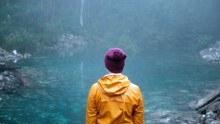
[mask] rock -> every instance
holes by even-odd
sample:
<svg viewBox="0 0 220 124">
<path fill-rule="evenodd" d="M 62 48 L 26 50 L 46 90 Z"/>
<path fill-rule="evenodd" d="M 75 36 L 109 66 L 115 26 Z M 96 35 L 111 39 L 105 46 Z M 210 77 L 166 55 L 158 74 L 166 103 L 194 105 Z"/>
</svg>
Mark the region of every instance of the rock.
<svg viewBox="0 0 220 124">
<path fill-rule="evenodd" d="M 208 48 L 201 50 L 200 53 L 201 57 L 206 60 L 214 63 L 220 63 L 220 41 L 217 41 L 215 44 Z"/>
<path fill-rule="evenodd" d="M 72 56 L 76 53 L 80 51 L 86 46 L 87 42 L 82 36 L 79 36 L 71 34 L 64 34 L 60 36 L 58 40 L 57 44 L 51 45 L 53 46 L 48 46 L 44 47 L 44 49 L 49 50 L 55 52 L 55 54 L 59 55 L 60 56 Z"/>
<path fill-rule="evenodd" d="M 5 77 L 6 82 L 7 81 L 11 81 L 12 80 L 8 77 Z"/>
<path fill-rule="evenodd" d="M 23 85 L 20 81 L 19 77 L 16 76 L 16 73 L 18 73 L 18 70 L 14 70 L 16 71 L 11 72 L 13 71 L 8 71 L 0 72 L 0 76 L 2 79 L 0 81 L 0 91 L 5 92 L 3 93 L 11 94 L 15 93 L 17 88 L 21 86 L 23 86 Z"/>
<path fill-rule="evenodd" d="M 193 101 L 189 104 L 190 107 L 195 110 L 202 114 L 205 114 L 207 107 L 210 107 L 208 106 L 216 101 L 220 100 L 220 88 L 216 90 L 209 94 L 203 98 L 199 100 Z"/>
<path fill-rule="evenodd" d="M 0 81 L 4 80 L 3 79 L 3 75 L 0 74 Z"/>
<path fill-rule="evenodd" d="M 191 102 L 190 105 L 191 108 L 195 109 L 198 113 L 202 114 L 200 118 L 201 123 L 204 124 L 220 124 L 220 94 L 220 88 L 212 92 L 203 98 L 199 100 Z"/>
<path fill-rule="evenodd" d="M 207 113 L 206 113 L 205 117 L 203 121 L 205 124 L 211 124 L 214 120 L 215 122 L 216 117 L 216 113 L 213 113 L 212 111 Z"/>
<path fill-rule="evenodd" d="M 23 57 L 26 58 L 31 58 L 32 55 L 28 53 L 24 53 Z"/>
<path fill-rule="evenodd" d="M 5 76 L 8 76 L 9 72 L 8 74 L 8 71 L 4 71 L 2 74 Z"/>
<path fill-rule="evenodd" d="M 0 62 L 0 65 L 5 65 L 5 63 Z"/>
<path fill-rule="evenodd" d="M 181 113 L 175 112 L 163 110 L 153 111 L 146 111 L 145 109 L 145 116 L 147 116 L 149 118 L 154 118 L 150 121 L 146 121 L 145 123 L 156 124 L 200 124 L 198 123 L 197 123 L 199 118 L 199 116 L 194 112 L 190 113 L 186 112 L 188 113 Z"/>
<path fill-rule="evenodd" d="M 29 58 L 31 57 L 31 54 L 26 53 L 23 55 L 19 53 L 17 53 L 17 50 L 15 53 L 15 49 L 13 52 L 9 52 L 5 50 L 0 47 L 0 61 L 12 61 L 16 62 L 17 60 Z"/>
<path fill-rule="evenodd" d="M 174 124 L 175 120 L 174 122 L 174 119 L 170 118 L 164 118 L 166 119 L 162 119 L 161 118 L 160 123 L 167 124 Z"/>
<path fill-rule="evenodd" d="M 214 102 L 207 107 L 206 111 L 220 112 L 220 101 L 215 101 L 217 102 Z"/>
<path fill-rule="evenodd" d="M 209 124 L 220 124 L 220 121 L 213 121 Z"/>
</svg>

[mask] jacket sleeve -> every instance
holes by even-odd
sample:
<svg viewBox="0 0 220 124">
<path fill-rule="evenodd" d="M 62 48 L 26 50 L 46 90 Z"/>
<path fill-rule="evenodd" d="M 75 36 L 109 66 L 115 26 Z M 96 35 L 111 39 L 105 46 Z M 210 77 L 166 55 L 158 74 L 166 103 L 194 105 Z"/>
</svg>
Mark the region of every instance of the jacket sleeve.
<svg viewBox="0 0 220 124">
<path fill-rule="evenodd" d="M 96 124 L 97 120 L 97 109 L 96 105 L 95 98 L 96 89 L 94 85 L 93 84 L 88 95 L 87 105 L 86 116 L 86 124 Z"/>
<path fill-rule="evenodd" d="M 138 104 L 135 108 L 134 117 L 133 115 L 134 120 L 134 124 L 144 124 L 144 106 L 142 94 L 139 87 L 138 87 L 137 91 L 139 96 Z"/>
</svg>

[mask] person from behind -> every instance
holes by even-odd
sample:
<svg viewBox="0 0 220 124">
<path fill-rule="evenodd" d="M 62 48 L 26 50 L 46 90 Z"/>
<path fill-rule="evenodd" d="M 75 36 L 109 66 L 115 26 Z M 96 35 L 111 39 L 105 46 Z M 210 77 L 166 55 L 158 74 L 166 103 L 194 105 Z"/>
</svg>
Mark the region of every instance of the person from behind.
<svg viewBox="0 0 220 124">
<path fill-rule="evenodd" d="M 142 94 L 139 87 L 135 84 L 131 83 L 127 76 L 123 75 L 122 72 L 125 64 L 125 60 L 127 56 L 123 50 L 119 48 L 110 48 L 106 53 L 104 57 L 104 62 L 109 74 L 102 77 L 95 83 L 91 87 L 88 97 L 86 112 L 86 124 L 144 124 L 144 107 Z"/>
</svg>

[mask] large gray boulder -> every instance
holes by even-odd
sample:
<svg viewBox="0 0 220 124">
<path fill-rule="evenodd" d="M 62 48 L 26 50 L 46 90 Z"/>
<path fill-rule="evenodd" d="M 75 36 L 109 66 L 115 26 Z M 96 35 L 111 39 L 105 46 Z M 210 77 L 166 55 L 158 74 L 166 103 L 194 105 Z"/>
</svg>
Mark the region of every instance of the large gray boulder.
<svg viewBox="0 0 220 124">
<path fill-rule="evenodd" d="M 217 41 L 215 44 L 208 48 L 201 50 L 200 53 L 201 57 L 206 60 L 214 63 L 220 63 L 220 41 Z"/>
<path fill-rule="evenodd" d="M 205 113 L 207 108 L 214 103 L 220 100 L 220 88 L 216 90 L 204 97 L 204 98 L 197 100 L 194 101 L 189 104 L 190 107 L 195 110 L 202 114 L 203 114 Z"/>
</svg>

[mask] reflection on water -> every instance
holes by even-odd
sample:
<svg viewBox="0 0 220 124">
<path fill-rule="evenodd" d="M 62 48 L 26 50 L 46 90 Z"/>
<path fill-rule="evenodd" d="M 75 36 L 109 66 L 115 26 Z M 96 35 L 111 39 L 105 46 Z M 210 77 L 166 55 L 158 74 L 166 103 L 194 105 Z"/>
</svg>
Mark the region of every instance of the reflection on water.
<svg viewBox="0 0 220 124">
<path fill-rule="evenodd" d="M 16 94 L 7 95 L 2 93 L 0 95 L 2 99 L 0 102 L 0 122 L 5 123 L 14 123 L 23 124 L 28 123 L 40 124 L 45 123 L 64 124 L 68 123 L 75 124 L 80 124 L 84 123 L 87 94 L 92 84 L 99 78 L 104 75 L 106 72 L 102 59 L 93 59 L 89 58 L 87 59 L 74 56 L 75 57 L 61 58 L 50 57 L 43 59 L 37 59 L 20 62 L 19 64 L 24 67 L 20 70 L 27 75 L 31 81 L 31 86 L 18 89 Z M 193 118 L 194 111 L 189 109 L 188 103 L 204 95 L 217 87 L 218 87 L 218 74 L 220 73 L 220 69 L 217 65 L 212 65 L 202 62 L 195 62 L 190 61 L 185 58 L 185 61 L 175 56 L 176 57 L 159 58 L 155 57 L 128 59 L 125 68 L 124 74 L 129 76 L 130 80 L 140 86 L 143 94 L 145 107 L 145 123 L 156 123 L 160 118 L 160 122 L 166 122 L 167 115 L 182 117 L 189 118 Z"/>
</svg>

